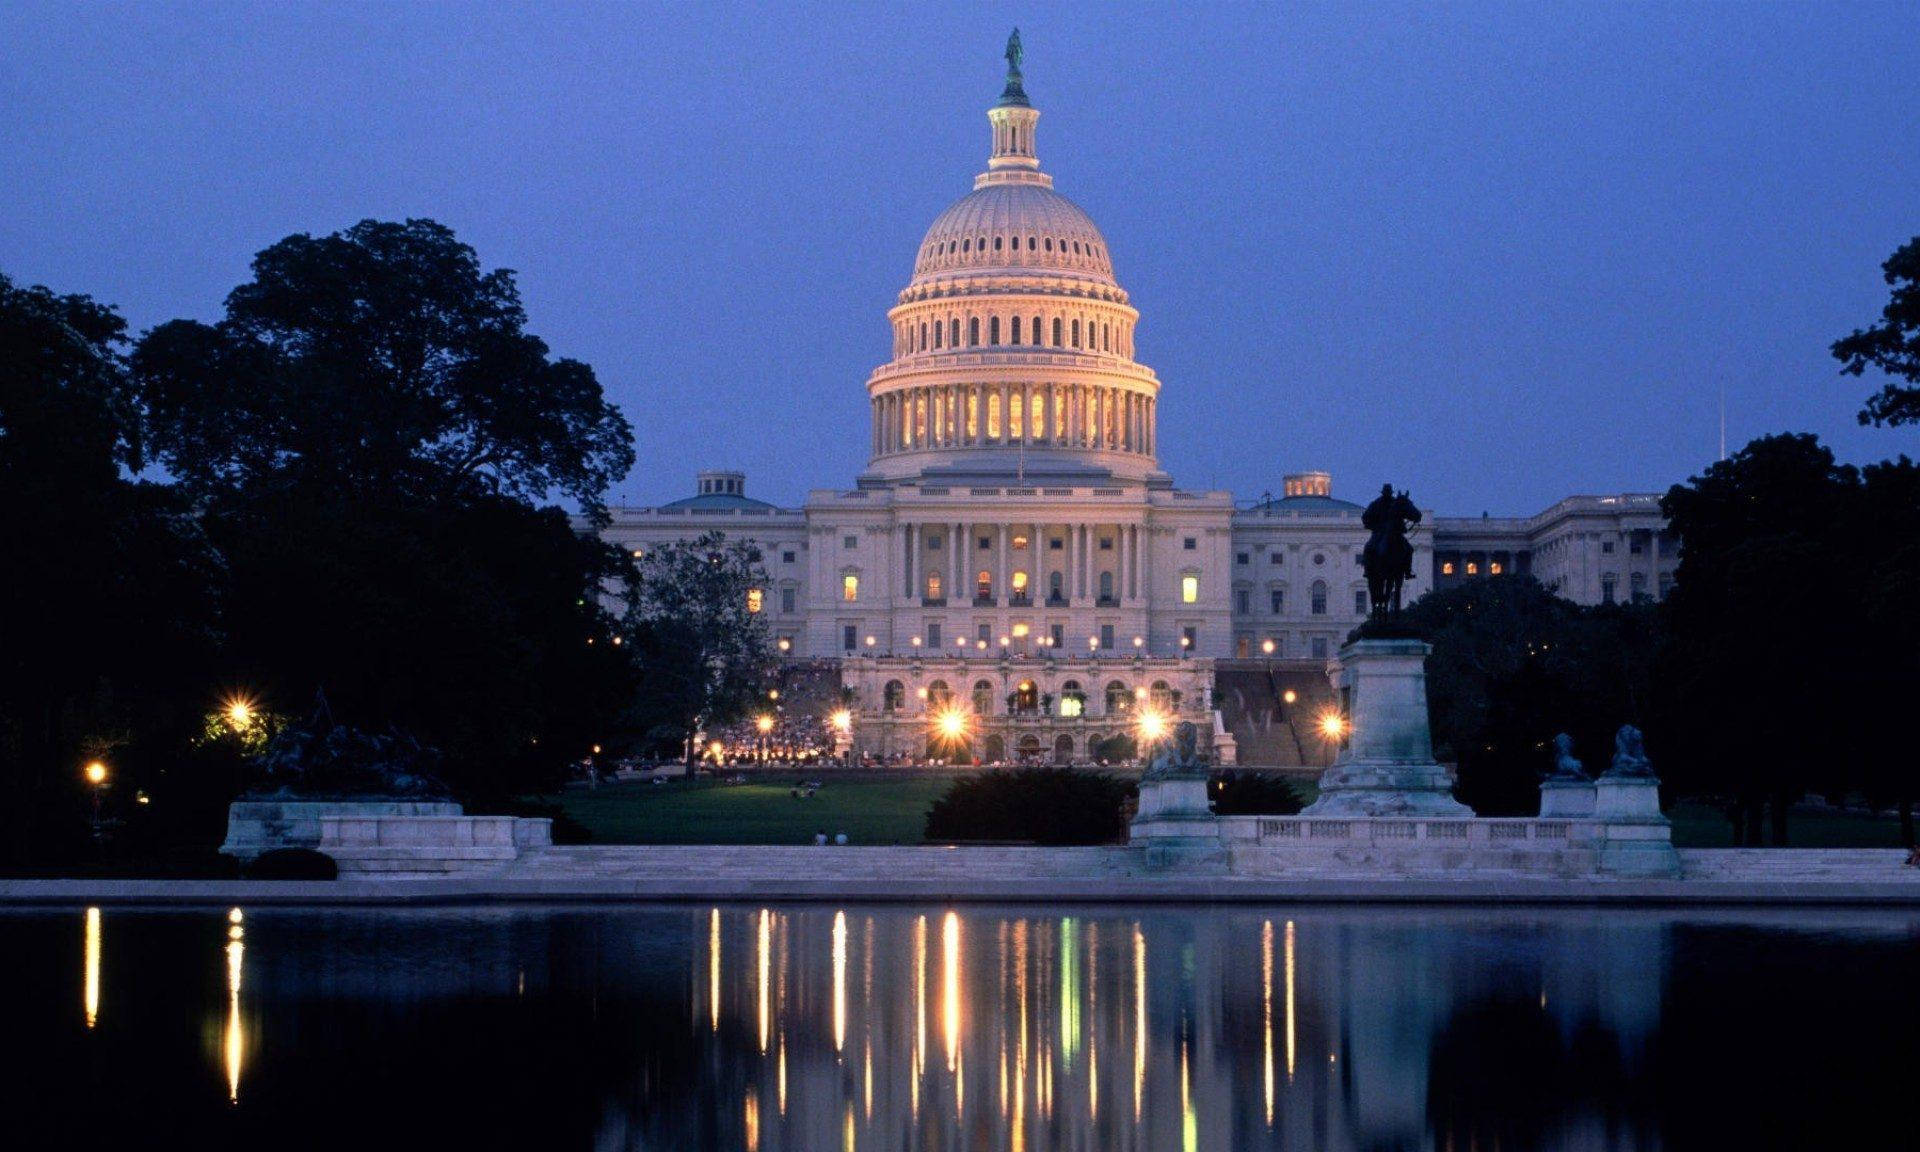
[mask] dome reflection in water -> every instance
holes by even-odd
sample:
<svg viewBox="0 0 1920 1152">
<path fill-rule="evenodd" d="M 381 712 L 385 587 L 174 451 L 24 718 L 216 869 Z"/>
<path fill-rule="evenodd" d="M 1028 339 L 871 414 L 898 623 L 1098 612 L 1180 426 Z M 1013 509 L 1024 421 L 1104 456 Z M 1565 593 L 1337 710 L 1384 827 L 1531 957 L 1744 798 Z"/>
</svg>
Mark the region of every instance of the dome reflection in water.
<svg viewBox="0 0 1920 1152">
<path fill-rule="evenodd" d="M 20 1071 L 9 1118 L 13 1131 L 80 1147 L 137 1145 L 161 1129 L 198 1147 L 525 1143 L 546 1148 L 904 1149 L 1615 1148 L 1776 1145 L 1790 1133 L 1834 1134 L 1900 1099 L 1895 1080 L 1915 1064 L 1916 917 L 1909 914 L 1090 907 L 1062 916 L 1030 908 L 851 906 L 314 912 L 251 908 L 233 913 L 100 910 L 0 915 L 0 934 L 20 973 L 0 993 Z"/>
</svg>

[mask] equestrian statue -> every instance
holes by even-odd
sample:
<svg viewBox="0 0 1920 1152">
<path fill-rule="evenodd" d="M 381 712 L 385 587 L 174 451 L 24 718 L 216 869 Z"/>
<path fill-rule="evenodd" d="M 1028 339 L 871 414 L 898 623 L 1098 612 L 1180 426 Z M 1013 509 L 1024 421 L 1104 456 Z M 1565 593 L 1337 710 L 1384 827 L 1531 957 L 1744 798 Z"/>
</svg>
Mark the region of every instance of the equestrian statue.
<svg viewBox="0 0 1920 1152">
<path fill-rule="evenodd" d="M 1398 614 L 1402 606 L 1402 592 L 1405 581 L 1413 576 L 1414 549 L 1408 538 L 1409 525 L 1421 522 L 1421 514 L 1406 491 L 1396 493 L 1390 483 L 1382 486 L 1381 494 L 1366 507 L 1360 519 L 1371 534 L 1361 556 L 1368 588 L 1371 617 L 1377 619 Z"/>
</svg>

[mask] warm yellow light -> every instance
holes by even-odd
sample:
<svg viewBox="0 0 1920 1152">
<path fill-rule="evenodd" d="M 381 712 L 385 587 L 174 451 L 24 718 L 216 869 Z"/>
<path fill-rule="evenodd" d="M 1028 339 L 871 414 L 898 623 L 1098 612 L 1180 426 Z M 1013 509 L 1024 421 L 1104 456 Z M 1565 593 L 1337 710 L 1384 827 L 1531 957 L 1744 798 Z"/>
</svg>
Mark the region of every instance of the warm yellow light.
<svg viewBox="0 0 1920 1152">
<path fill-rule="evenodd" d="M 781 637 L 777 643 L 778 649 L 783 653 L 791 650 L 792 644 L 790 639 L 786 637 Z"/>
<path fill-rule="evenodd" d="M 724 754 L 724 744 L 720 741 L 716 740 L 711 742 L 708 749 L 709 753 L 716 761 L 722 758 Z"/>
<path fill-rule="evenodd" d="M 1182 576 L 1181 583 L 1181 602 L 1189 604 L 1196 603 L 1198 599 L 1199 583 L 1199 577 L 1192 575 Z"/>
<path fill-rule="evenodd" d="M 765 734 L 771 731 L 774 726 L 774 719 L 769 715 L 763 714 L 756 719 L 756 727 L 760 733 Z"/>
<path fill-rule="evenodd" d="M 90 784 L 97 786 L 104 785 L 108 776 L 108 768 L 102 761 L 96 760 L 86 764 L 83 770 L 85 778 Z"/>
<path fill-rule="evenodd" d="M 1289 689 L 1284 692 L 1283 697 L 1284 702 L 1290 705 L 1296 702 L 1297 698 L 1297 693 L 1293 690 Z"/>
<path fill-rule="evenodd" d="M 779 690 L 777 689 L 770 689 L 768 693 L 769 700 L 778 700 L 780 695 Z"/>
<path fill-rule="evenodd" d="M 1321 717 L 1320 726 L 1323 735 L 1330 739 L 1339 739 L 1344 735 L 1347 726 L 1345 719 L 1336 712 L 1329 712 Z"/>
<path fill-rule="evenodd" d="M 1138 722 L 1141 736 L 1147 741 L 1151 742 L 1159 740 L 1165 736 L 1167 729 L 1166 717 L 1157 712 L 1146 712 L 1141 715 Z"/>
<path fill-rule="evenodd" d="M 938 714 L 935 719 L 936 728 L 941 737 L 951 741 L 958 741 L 966 736 L 968 728 L 968 719 L 966 713 L 957 707 L 949 707 Z"/>
<path fill-rule="evenodd" d="M 843 733 L 850 731 L 852 716 L 850 710 L 840 709 L 831 714 L 831 723 L 836 730 Z"/>
<path fill-rule="evenodd" d="M 601 754 L 602 748 L 598 743 L 591 746 L 591 751 L 593 755 L 597 755 Z"/>
<path fill-rule="evenodd" d="M 926 687 L 917 688 L 917 695 L 919 699 L 926 700 L 929 695 L 928 689 Z"/>
<path fill-rule="evenodd" d="M 1140 636 L 1134 636 L 1132 642 L 1134 647 L 1139 648 L 1144 647 L 1144 637 Z"/>
<path fill-rule="evenodd" d="M 1273 639 L 1264 639 L 1261 646 L 1264 653 L 1270 655 L 1275 651 L 1275 645 Z"/>
<path fill-rule="evenodd" d="M 226 714 L 233 727 L 238 728 L 244 728 L 250 723 L 254 715 L 253 703 L 244 698 L 233 698 L 227 703 Z"/>
</svg>

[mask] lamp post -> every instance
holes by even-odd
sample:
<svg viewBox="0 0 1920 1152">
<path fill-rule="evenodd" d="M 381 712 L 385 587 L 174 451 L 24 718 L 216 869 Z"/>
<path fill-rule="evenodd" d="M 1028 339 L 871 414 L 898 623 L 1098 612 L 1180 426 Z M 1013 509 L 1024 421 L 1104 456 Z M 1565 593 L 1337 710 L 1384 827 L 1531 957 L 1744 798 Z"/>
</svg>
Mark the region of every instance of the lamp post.
<svg viewBox="0 0 1920 1152">
<path fill-rule="evenodd" d="M 103 761 L 97 759 L 89 762 L 83 767 L 83 776 L 91 790 L 92 802 L 92 811 L 90 827 L 92 838 L 97 842 L 104 840 L 104 827 L 101 816 L 101 810 L 104 791 L 109 779 L 109 769 Z"/>
</svg>

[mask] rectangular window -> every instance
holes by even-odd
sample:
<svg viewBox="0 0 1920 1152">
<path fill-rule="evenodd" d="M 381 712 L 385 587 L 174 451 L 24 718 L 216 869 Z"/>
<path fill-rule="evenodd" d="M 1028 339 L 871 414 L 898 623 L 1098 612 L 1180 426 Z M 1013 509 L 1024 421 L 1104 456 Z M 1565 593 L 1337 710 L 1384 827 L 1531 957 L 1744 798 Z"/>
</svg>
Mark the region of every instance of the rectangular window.
<svg viewBox="0 0 1920 1152">
<path fill-rule="evenodd" d="M 1281 552 L 1276 551 L 1270 554 L 1269 559 L 1270 565 L 1279 565 L 1284 561 Z"/>
<path fill-rule="evenodd" d="M 942 545 L 942 537 L 938 534 L 930 534 L 927 538 L 926 548 L 931 551 L 936 550 L 940 550 Z"/>
<path fill-rule="evenodd" d="M 1197 538 L 1189 537 L 1183 538 L 1183 550 L 1193 551 L 1197 549 Z"/>
<path fill-rule="evenodd" d="M 858 540 L 857 536 L 851 535 L 843 536 L 843 549 L 848 550 L 855 550 L 858 546 Z"/>
<path fill-rule="evenodd" d="M 1099 648 L 1111 651 L 1115 646 L 1115 630 L 1113 624 L 1100 624 L 1099 629 Z"/>
<path fill-rule="evenodd" d="M 1235 561 L 1237 565 L 1244 566 L 1250 564 L 1250 558 L 1249 553 L 1241 552 L 1236 554 Z"/>
<path fill-rule="evenodd" d="M 843 628 L 843 650 L 851 652 L 856 650 L 857 644 L 856 625 L 846 624 Z"/>
<path fill-rule="evenodd" d="M 1114 544 L 1113 538 L 1109 537 L 1103 537 L 1099 539 L 1099 550 L 1105 551 L 1109 551 L 1113 550 Z"/>
<path fill-rule="evenodd" d="M 792 564 L 796 562 L 796 553 L 792 551 L 783 551 L 781 554 L 781 562 L 787 564 Z"/>
<path fill-rule="evenodd" d="M 1181 578 L 1181 602 L 1189 604 L 1197 603 L 1199 584 L 1199 577 L 1195 575 L 1186 575 Z"/>
<path fill-rule="evenodd" d="M 1235 612 L 1242 614 L 1250 614 L 1251 592 L 1246 589 L 1236 589 L 1235 594 Z"/>
<path fill-rule="evenodd" d="M 843 577 L 843 601 L 848 602 L 856 602 L 858 597 L 859 579 L 857 575 L 848 574 Z"/>
<path fill-rule="evenodd" d="M 1451 576 L 1455 574 L 1455 564 L 1451 561 L 1442 562 L 1441 569 L 1442 575 Z"/>
<path fill-rule="evenodd" d="M 757 614 L 762 611 L 764 598 L 763 589 L 753 588 L 747 591 L 747 608 L 750 614 Z"/>
<path fill-rule="evenodd" d="M 1615 549 L 1615 542 L 1610 540 L 1602 541 L 1601 550 L 1603 554 L 1612 554 Z"/>
<path fill-rule="evenodd" d="M 1363 616 L 1367 615 L 1369 607 L 1368 596 L 1366 590 L 1354 590 L 1354 615 Z"/>
<path fill-rule="evenodd" d="M 796 588 L 782 588 L 781 593 L 781 613 L 790 614 L 796 612 Z"/>
<path fill-rule="evenodd" d="M 992 544 L 991 538 L 983 536 L 978 538 L 978 550 L 987 551 L 991 550 Z"/>
<path fill-rule="evenodd" d="M 926 646 L 930 649 L 938 650 L 942 645 L 942 626 L 940 622 L 935 621 L 926 623 Z"/>
<path fill-rule="evenodd" d="M 1612 604 L 1616 602 L 1616 592 L 1617 578 L 1613 575 L 1608 575 L 1602 578 L 1602 599 L 1604 604 Z"/>
<path fill-rule="evenodd" d="M 981 623 L 977 625 L 977 641 L 983 644 L 991 642 L 991 625 L 986 623 Z"/>
<path fill-rule="evenodd" d="M 1057 649 L 1064 644 L 1064 627 L 1060 624 L 1052 624 L 1049 629 L 1050 647 Z"/>
<path fill-rule="evenodd" d="M 1328 653 L 1327 640 L 1323 637 L 1314 637 L 1311 641 L 1311 649 L 1312 657 L 1316 659 L 1325 659 Z"/>
<path fill-rule="evenodd" d="M 1279 615 L 1284 611 L 1285 593 L 1283 589 L 1270 589 L 1270 614 Z"/>
<path fill-rule="evenodd" d="M 1049 538 L 1049 550 L 1060 551 L 1064 548 L 1064 538 Z"/>
<path fill-rule="evenodd" d="M 1489 563 L 1489 573 L 1496 576 L 1503 573 L 1504 567 L 1502 563 L 1498 561 L 1494 561 Z"/>
<path fill-rule="evenodd" d="M 1186 652 L 1193 652 L 1197 647 L 1197 627 L 1189 625 L 1182 627 L 1182 649 Z"/>
</svg>

